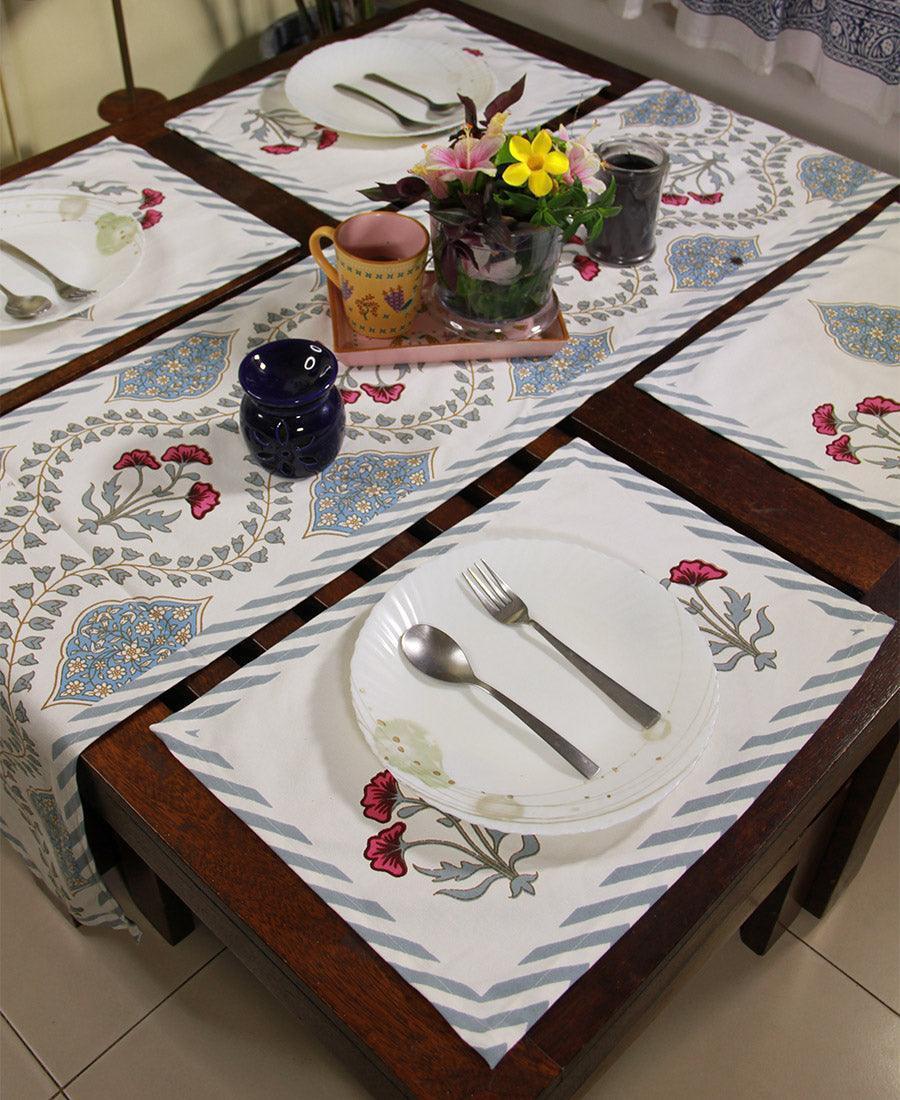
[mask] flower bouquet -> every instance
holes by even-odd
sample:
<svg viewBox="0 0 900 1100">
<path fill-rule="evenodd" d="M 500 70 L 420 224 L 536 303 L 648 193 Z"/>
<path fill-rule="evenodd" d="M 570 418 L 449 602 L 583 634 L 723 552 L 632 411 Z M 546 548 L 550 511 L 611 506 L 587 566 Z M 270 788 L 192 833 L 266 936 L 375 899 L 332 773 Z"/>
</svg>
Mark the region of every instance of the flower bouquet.
<svg viewBox="0 0 900 1100">
<path fill-rule="evenodd" d="M 606 218 L 617 214 L 614 180 L 608 185 L 596 176 L 601 162 L 587 145 L 570 137 L 564 127 L 554 133 L 537 127 L 524 133 L 506 133 L 508 109 L 523 95 L 525 77 L 497 97 L 485 108 L 485 119 L 479 124 L 474 103 L 466 96 L 459 97 L 465 108 L 465 126 L 444 146 L 425 147 L 424 159 L 396 184 L 379 184 L 363 191 L 367 197 L 395 204 L 426 197 L 429 203 L 437 298 L 455 328 L 469 325 L 502 331 L 504 324 L 532 319 L 537 330 L 556 313 L 553 279 L 564 242 L 583 226 L 590 240 L 598 236 Z"/>
</svg>

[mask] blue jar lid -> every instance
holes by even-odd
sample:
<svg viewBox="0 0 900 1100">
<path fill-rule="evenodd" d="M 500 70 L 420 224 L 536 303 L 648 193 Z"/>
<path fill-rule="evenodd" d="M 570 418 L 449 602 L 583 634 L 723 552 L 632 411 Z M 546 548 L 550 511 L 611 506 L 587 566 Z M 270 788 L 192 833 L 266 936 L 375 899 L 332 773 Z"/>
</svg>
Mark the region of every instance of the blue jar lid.
<svg viewBox="0 0 900 1100">
<path fill-rule="evenodd" d="M 264 405 L 278 407 L 299 407 L 320 399 L 336 380 L 339 364 L 332 351 L 323 344 L 301 339 L 283 339 L 262 345 L 247 354 L 239 366 L 239 383 L 249 396 Z"/>
</svg>

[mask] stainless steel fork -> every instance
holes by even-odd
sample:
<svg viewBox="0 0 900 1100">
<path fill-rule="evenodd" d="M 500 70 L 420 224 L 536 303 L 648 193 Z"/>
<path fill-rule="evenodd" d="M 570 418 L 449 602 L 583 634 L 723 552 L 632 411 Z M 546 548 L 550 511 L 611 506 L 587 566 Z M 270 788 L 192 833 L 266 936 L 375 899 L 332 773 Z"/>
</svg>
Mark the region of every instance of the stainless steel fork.
<svg viewBox="0 0 900 1100">
<path fill-rule="evenodd" d="M 484 608 L 499 622 L 511 625 L 523 623 L 533 626 L 538 633 L 587 678 L 598 687 L 627 714 L 648 729 L 662 717 L 658 711 L 646 703 L 557 638 L 531 615 L 525 602 L 511 590 L 485 561 L 481 559 L 480 566 L 475 565 L 463 572 L 462 577 Z"/>
</svg>

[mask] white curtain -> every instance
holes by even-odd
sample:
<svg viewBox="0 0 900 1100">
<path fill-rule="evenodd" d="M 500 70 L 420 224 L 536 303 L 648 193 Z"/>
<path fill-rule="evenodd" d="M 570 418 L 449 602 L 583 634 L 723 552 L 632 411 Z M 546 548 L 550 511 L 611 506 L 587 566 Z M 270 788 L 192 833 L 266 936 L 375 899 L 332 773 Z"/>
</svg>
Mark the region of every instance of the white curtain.
<svg viewBox="0 0 900 1100">
<path fill-rule="evenodd" d="M 886 123 L 900 108 L 900 4 L 897 0 L 873 0 L 867 4 L 856 0 L 667 0 L 677 9 L 676 32 L 679 38 L 690 46 L 722 49 L 739 58 L 752 72 L 769 73 L 777 63 L 790 62 L 808 71 L 825 95 L 849 104 Z M 635 18 L 658 0 L 608 0 L 609 6 L 624 18 Z"/>
</svg>

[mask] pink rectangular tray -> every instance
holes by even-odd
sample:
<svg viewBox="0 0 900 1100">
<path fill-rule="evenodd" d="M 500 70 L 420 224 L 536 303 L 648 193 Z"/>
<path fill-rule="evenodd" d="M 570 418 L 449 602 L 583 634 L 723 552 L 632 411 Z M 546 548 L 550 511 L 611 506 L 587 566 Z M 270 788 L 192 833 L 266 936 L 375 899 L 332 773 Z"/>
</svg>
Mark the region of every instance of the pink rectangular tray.
<svg viewBox="0 0 900 1100">
<path fill-rule="evenodd" d="M 337 288 L 328 280 L 328 288 L 333 338 L 333 350 L 341 362 L 348 366 L 362 366 L 478 359 L 505 359 L 513 357 L 544 357 L 556 354 L 568 340 L 568 333 L 561 310 L 552 323 L 540 336 L 520 339 L 493 339 L 471 340 L 449 334 L 442 320 L 431 304 L 434 272 L 426 272 L 422 299 L 430 304 L 419 312 L 409 334 L 392 341 L 375 339 L 359 335 L 351 329 L 344 310 L 342 298 Z"/>
</svg>

